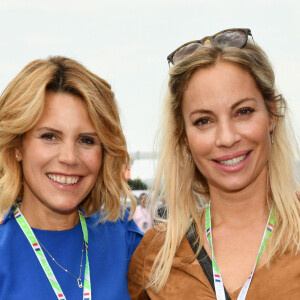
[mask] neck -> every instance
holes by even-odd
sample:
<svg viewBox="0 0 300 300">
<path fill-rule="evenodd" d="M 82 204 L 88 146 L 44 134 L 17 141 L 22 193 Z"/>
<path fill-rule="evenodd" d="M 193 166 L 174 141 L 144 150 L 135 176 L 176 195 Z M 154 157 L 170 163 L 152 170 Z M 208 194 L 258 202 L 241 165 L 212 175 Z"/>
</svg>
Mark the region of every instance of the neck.
<svg viewBox="0 0 300 300">
<path fill-rule="evenodd" d="M 226 225 L 235 228 L 240 228 L 247 227 L 251 224 L 265 223 L 269 213 L 269 209 L 267 201 L 266 188 L 265 184 L 255 185 L 255 191 L 245 189 L 241 191 L 226 193 L 212 187 L 210 191 L 211 201 L 211 210 L 212 226 L 215 227 L 221 225 Z"/>
<path fill-rule="evenodd" d="M 70 229 L 74 227 L 79 221 L 79 217 L 77 209 L 71 212 L 63 213 L 58 212 L 54 211 L 47 207 L 42 204 L 43 207 L 34 207 L 25 201 L 22 201 L 20 208 L 21 211 L 30 226 L 34 228 L 44 230 L 61 231 Z"/>
<path fill-rule="evenodd" d="M 251 199 L 243 200 L 236 202 L 229 200 L 220 199 L 216 197 L 211 200 L 211 208 L 212 226 L 217 226 L 225 224 L 235 228 L 249 227 L 249 223 L 253 224 L 261 222 L 265 222 L 269 214 L 269 209 L 266 201 L 262 200 L 257 202 L 257 199 Z"/>
</svg>

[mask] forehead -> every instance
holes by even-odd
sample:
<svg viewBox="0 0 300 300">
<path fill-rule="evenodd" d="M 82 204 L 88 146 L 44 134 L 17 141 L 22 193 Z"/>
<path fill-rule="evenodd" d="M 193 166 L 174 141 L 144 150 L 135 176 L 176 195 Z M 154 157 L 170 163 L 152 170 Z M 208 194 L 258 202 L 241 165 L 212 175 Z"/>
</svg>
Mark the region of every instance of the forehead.
<svg viewBox="0 0 300 300">
<path fill-rule="evenodd" d="M 242 99 L 250 98 L 261 99 L 264 103 L 262 95 L 256 84 L 255 80 L 247 71 L 232 63 L 224 62 L 220 62 L 213 66 L 198 70 L 191 76 L 183 96 L 183 111 L 186 106 L 190 106 L 194 104 L 201 105 L 203 109 L 209 108 L 213 105 L 221 108 L 227 106 L 231 106 L 236 102 Z"/>
<path fill-rule="evenodd" d="M 45 105 L 42 117 L 38 122 L 37 127 L 45 123 L 51 123 L 52 126 L 58 127 L 62 126 L 66 128 L 79 127 L 93 127 L 90 117 L 85 104 L 83 100 L 78 96 L 66 93 L 53 93 L 51 92 L 46 94 L 45 101 Z"/>
<path fill-rule="evenodd" d="M 59 106 L 63 109 L 68 108 L 72 109 L 72 106 L 79 107 L 85 109 L 85 104 L 81 97 L 78 96 L 70 93 L 62 92 L 53 92 L 49 91 L 51 92 L 47 92 L 44 100 L 45 104 L 45 108 L 44 109 L 45 113 L 51 112 L 54 110 Z"/>
</svg>

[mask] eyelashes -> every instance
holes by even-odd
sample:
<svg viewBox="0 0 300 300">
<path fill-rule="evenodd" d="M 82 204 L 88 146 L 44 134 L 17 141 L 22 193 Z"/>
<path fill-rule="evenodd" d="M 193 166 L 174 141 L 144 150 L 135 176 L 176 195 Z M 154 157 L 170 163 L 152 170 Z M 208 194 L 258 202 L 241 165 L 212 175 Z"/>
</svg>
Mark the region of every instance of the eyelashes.
<svg viewBox="0 0 300 300">
<path fill-rule="evenodd" d="M 215 118 L 214 117 L 209 115 L 210 116 L 206 116 L 200 117 L 193 121 L 192 124 L 195 126 L 206 128 L 207 127 L 212 123 L 214 123 Z M 234 113 L 233 118 L 242 118 L 242 119 L 250 117 L 255 111 L 255 109 L 251 107 L 244 107 L 240 108 Z"/>
<path fill-rule="evenodd" d="M 239 115 L 248 115 L 253 113 L 254 111 L 254 109 L 250 107 L 244 107 L 240 109 L 237 111 L 238 116 Z"/>
<path fill-rule="evenodd" d="M 42 134 L 40 138 L 48 141 L 52 141 L 56 139 L 56 138 L 55 134 L 51 133 L 45 133 L 43 134 Z"/>
<path fill-rule="evenodd" d="M 61 140 L 60 137 L 55 134 L 56 133 L 46 132 L 48 133 L 44 133 L 39 137 L 42 139 L 49 142 L 59 142 Z M 96 143 L 94 138 L 92 137 L 86 136 L 82 136 L 81 138 L 80 136 L 77 142 L 84 145 L 94 145 Z"/>
<path fill-rule="evenodd" d="M 204 126 L 210 123 L 210 122 L 209 118 L 204 117 L 202 118 L 203 117 L 199 118 L 193 122 L 193 125 L 198 126 Z"/>
<path fill-rule="evenodd" d="M 88 145 L 93 145 L 95 144 L 95 140 L 93 138 L 89 137 L 81 137 L 79 141 L 80 143 Z"/>
</svg>

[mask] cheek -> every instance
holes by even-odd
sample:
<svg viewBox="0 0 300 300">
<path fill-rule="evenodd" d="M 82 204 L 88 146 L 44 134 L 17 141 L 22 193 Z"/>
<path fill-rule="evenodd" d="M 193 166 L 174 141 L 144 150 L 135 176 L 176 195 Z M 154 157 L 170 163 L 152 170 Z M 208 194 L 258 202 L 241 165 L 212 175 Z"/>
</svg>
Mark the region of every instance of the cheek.
<svg viewBox="0 0 300 300">
<path fill-rule="evenodd" d="M 215 143 L 213 135 L 208 133 L 204 134 L 199 134 L 199 132 L 192 131 L 189 132 L 187 132 L 187 136 L 188 144 L 192 157 L 193 160 L 197 168 L 202 175 L 207 178 L 208 174 L 207 173 L 209 160 L 211 156 L 214 151 L 214 147 Z"/>
<path fill-rule="evenodd" d="M 192 130 L 188 131 L 187 132 L 187 140 L 189 148 L 195 162 L 199 160 L 203 157 L 207 155 L 212 152 L 215 143 L 213 135 L 208 133 L 204 134 L 200 134 L 199 132 Z"/>
<path fill-rule="evenodd" d="M 25 146 L 21 152 L 22 158 L 22 162 L 23 168 L 27 166 L 33 169 L 37 167 L 41 167 L 48 162 L 52 158 L 54 154 L 52 149 L 48 149 L 50 148 L 43 145 L 31 143 L 30 143 L 25 145 L 23 146 Z"/>
<path fill-rule="evenodd" d="M 248 137 L 248 139 L 260 144 L 265 144 L 265 145 L 270 143 L 269 125 L 266 121 L 264 122 L 258 122 L 254 124 L 248 128 L 245 128 L 244 132 L 244 136 L 247 137 Z"/>
<path fill-rule="evenodd" d="M 98 175 L 99 172 L 102 164 L 102 151 L 100 150 L 96 150 L 88 153 L 85 153 L 82 158 L 85 164 L 90 171 L 92 173 Z"/>
</svg>

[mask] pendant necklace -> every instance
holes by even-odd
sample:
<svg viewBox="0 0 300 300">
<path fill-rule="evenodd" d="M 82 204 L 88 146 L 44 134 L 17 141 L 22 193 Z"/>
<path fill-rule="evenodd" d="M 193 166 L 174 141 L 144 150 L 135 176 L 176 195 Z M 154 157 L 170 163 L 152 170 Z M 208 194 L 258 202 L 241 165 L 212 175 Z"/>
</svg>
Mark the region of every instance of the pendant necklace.
<svg viewBox="0 0 300 300">
<path fill-rule="evenodd" d="M 66 298 L 59 283 L 58 282 L 54 273 L 52 270 L 42 249 L 44 249 L 46 252 L 55 263 L 66 272 L 77 280 L 78 287 L 83 289 L 82 295 L 84 300 L 91 300 L 91 286 L 90 271 L 88 255 L 88 231 L 86 222 L 85 218 L 83 214 L 80 210 L 78 212 L 82 230 L 83 234 L 83 245 L 79 277 L 77 277 L 59 264 L 44 246 L 39 242 L 30 226 L 25 219 L 20 210 L 17 206 L 13 211 L 15 219 L 26 237 L 31 246 L 33 251 L 41 266 L 58 300 L 66 300 Z M 86 254 L 85 260 L 86 262 L 85 264 L 84 281 L 82 284 L 81 277 L 83 254 L 84 250 Z"/>
<path fill-rule="evenodd" d="M 81 279 L 82 265 L 84 249 L 84 241 L 83 239 L 83 244 L 81 257 L 80 268 L 79 276 L 77 277 L 70 272 L 70 271 L 65 268 L 54 259 L 54 258 L 45 247 L 40 241 L 41 240 L 37 239 L 39 243 L 46 252 L 55 263 L 62 269 L 70 275 L 75 279 L 77 280 L 78 287 L 81 288 L 83 287 L 82 281 Z"/>
</svg>

